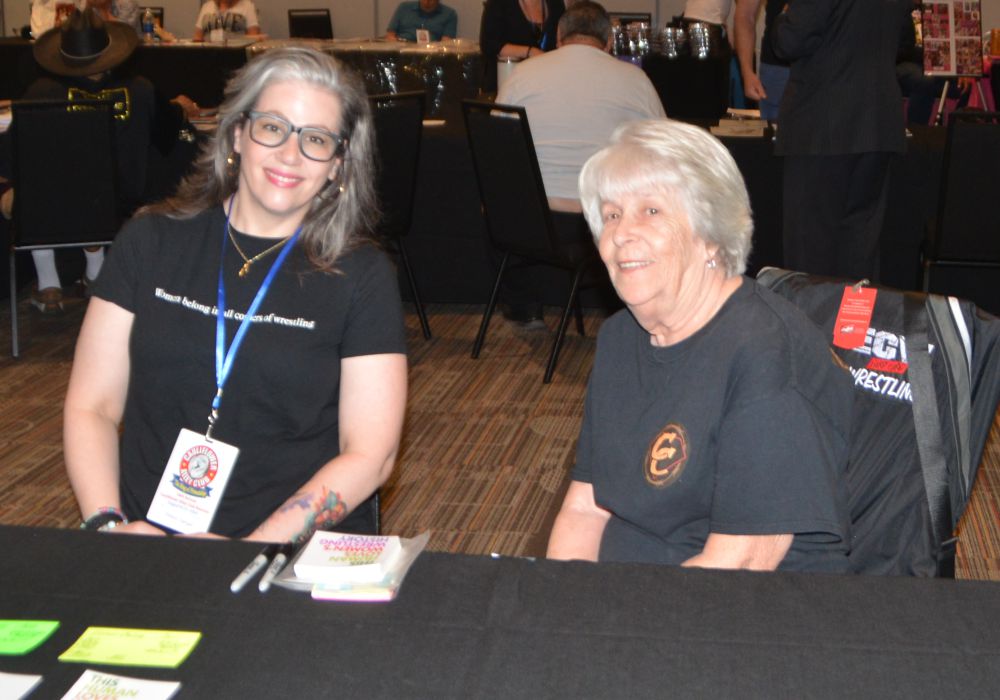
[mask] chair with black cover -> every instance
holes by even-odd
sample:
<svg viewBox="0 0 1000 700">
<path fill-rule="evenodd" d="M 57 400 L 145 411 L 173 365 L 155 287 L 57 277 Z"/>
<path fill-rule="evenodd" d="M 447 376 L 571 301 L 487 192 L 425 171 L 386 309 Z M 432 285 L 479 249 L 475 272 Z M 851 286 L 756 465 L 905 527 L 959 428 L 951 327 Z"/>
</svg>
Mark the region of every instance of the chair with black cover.
<svg viewBox="0 0 1000 700">
<path fill-rule="evenodd" d="M 288 26 L 290 38 L 333 39 L 333 34 L 331 17 L 329 8 L 311 8 L 307 9 L 288 9 Z"/>
<path fill-rule="evenodd" d="M 851 370 L 855 394 L 847 482 L 852 539 L 849 561 L 855 573 L 893 575 L 954 576 L 955 529 L 966 507 L 1000 399 L 1000 320 L 978 310 L 971 302 L 935 295 L 877 287 L 874 306 L 863 344 L 853 349 L 832 345 L 834 329 L 846 288 L 854 282 L 765 267 L 758 275 L 758 281 L 797 305 L 826 335 L 837 358 Z"/>
<path fill-rule="evenodd" d="M 563 269 L 570 273 L 571 281 L 542 382 L 549 383 L 553 375 L 571 311 L 575 313 L 577 329 L 580 335 L 585 335 L 578 293 L 582 286 L 598 282 L 600 278 L 589 274 L 595 267 L 598 252 L 589 237 L 573 242 L 559 240 L 544 188 L 525 108 L 464 99 L 463 112 L 489 238 L 494 248 L 503 255 L 474 345 L 471 357 L 478 358 L 497 302 L 503 280 L 513 256 L 518 259 L 517 264 L 534 265 L 541 264 Z M 579 218 L 580 230 L 585 230 L 582 214 Z"/>
<path fill-rule="evenodd" d="M 423 90 L 370 96 L 375 132 L 377 159 L 376 187 L 380 202 L 381 216 L 378 232 L 395 247 L 401 259 L 425 339 L 431 339 L 431 331 L 404 242 L 405 237 L 411 228 L 421 146 L 425 95 Z"/>
<path fill-rule="evenodd" d="M 1000 112 L 954 112 L 950 117 L 944 154 L 937 216 L 928 226 L 923 248 L 922 290 L 952 294 L 969 298 L 995 314 L 1000 313 L 1000 217 L 996 209 L 997 192 L 995 172 L 1000 159 Z"/>
<path fill-rule="evenodd" d="M 110 244 L 119 228 L 112 105 L 109 101 L 13 101 L 10 132 L 12 159 L 12 177 L 15 188 L 9 255 L 10 269 L 11 349 L 13 358 L 19 355 L 15 256 L 18 252 L 50 248 L 74 248 Z"/>
</svg>

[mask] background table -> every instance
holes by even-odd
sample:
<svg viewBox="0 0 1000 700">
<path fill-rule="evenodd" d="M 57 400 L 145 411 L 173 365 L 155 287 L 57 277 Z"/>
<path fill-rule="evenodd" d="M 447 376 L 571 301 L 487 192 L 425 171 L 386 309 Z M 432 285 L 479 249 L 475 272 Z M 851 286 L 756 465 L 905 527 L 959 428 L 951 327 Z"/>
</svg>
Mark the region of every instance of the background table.
<svg viewBox="0 0 1000 700">
<path fill-rule="evenodd" d="M 83 532 L 0 527 L 0 545 L 7 563 L 0 572 L 0 618 L 57 619 L 63 624 L 51 639 L 26 657 L 0 657 L 1 671 L 43 674 L 46 679 L 31 698 L 59 697 L 88 666 L 55 660 L 90 625 L 199 630 L 204 638 L 178 670 L 92 666 L 116 674 L 182 681 L 181 698 L 316 697 L 468 698 L 519 697 L 796 697 L 833 698 L 988 697 L 1000 686 L 1000 590 L 996 583 L 888 578 L 702 571 L 653 566 L 547 562 L 426 553 L 417 560 L 397 599 L 389 604 L 344 604 L 312 601 L 307 594 L 275 589 L 263 596 L 253 589 L 230 595 L 227 584 L 259 549 L 248 543 L 126 537 Z"/>
<path fill-rule="evenodd" d="M 217 106 L 222 101 L 223 89 L 232 72 L 247 62 L 247 47 L 188 42 L 180 42 L 175 44 L 150 45 L 140 44 L 121 70 L 143 76 L 149 79 L 165 97 L 172 98 L 178 94 L 185 94 L 203 106 Z M 32 42 L 20 39 L 0 39 L 0 66 L 5 67 L 0 73 L 0 99 L 16 99 L 21 97 L 32 82 L 42 74 L 32 55 Z"/>
</svg>

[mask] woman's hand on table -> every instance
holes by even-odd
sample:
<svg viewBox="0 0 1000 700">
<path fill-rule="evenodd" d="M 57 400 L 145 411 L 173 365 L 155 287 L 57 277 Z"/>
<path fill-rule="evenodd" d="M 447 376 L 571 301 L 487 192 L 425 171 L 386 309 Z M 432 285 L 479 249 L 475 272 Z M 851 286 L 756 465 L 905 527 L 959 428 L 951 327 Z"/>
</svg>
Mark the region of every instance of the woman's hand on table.
<svg viewBox="0 0 1000 700">
<path fill-rule="evenodd" d="M 114 534 L 148 535 L 159 536 L 164 536 L 168 533 L 146 521 L 132 521 L 127 524 L 117 526 L 107 532 Z"/>
<path fill-rule="evenodd" d="M 226 540 L 230 539 L 227 537 L 208 532 L 204 532 L 202 533 L 194 533 L 186 535 L 182 535 L 185 537 L 201 539 L 222 540 Z"/>
</svg>

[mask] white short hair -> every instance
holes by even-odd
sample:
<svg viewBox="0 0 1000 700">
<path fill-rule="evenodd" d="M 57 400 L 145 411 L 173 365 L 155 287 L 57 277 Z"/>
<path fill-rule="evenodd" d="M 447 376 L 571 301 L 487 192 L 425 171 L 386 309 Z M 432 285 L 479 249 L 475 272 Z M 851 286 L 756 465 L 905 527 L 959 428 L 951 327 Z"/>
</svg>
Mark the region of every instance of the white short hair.
<svg viewBox="0 0 1000 700">
<path fill-rule="evenodd" d="M 599 240 L 603 227 L 601 204 L 627 193 L 658 191 L 674 196 L 685 209 L 693 233 L 707 242 L 718 246 L 720 261 L 729 277 L 744 273 L 752 242 L 753 223 L 748 194 L 741 174 L 729 151 L 704 129 L 677 121 L 662 119 L 627 123 L 614 132 L 608 145 L 589 159 L 580 173 L 579 188 L 584 214 L 595 238 Z"/>
</svg>

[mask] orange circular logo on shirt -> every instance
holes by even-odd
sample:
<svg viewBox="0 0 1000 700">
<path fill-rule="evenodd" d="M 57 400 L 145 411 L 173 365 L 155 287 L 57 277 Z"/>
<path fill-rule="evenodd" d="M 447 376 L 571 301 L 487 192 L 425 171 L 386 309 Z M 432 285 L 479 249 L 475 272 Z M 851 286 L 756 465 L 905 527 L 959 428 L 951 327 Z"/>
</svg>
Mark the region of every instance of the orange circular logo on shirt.
<svg viewBox="0 0 1000 700">
<path fill-rule="evenodd" d="M 668 486 L 677 480 L 683 471 L 688 458 L 688 447 L 686 433 L 681 424 L 669 423 L 660 432 L 651 443 L 644 462 L 644 471 L 647 482 L 656 487 L 664 487 Z"/>
</svg>

